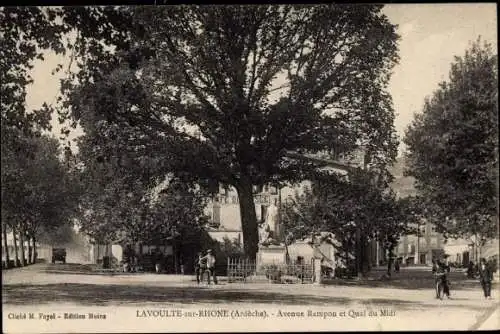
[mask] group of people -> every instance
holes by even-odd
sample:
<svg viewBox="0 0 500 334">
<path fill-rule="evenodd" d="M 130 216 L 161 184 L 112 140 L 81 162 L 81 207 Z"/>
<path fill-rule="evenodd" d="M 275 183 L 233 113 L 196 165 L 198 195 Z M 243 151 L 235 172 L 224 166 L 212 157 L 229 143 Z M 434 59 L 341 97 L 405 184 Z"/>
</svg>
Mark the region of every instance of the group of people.
<svg viewBox="0 0 500 334">
<path fill-rule="evenodd" d="M 199 252 L 197 260 L 195 262 L 195 266 L 196 280 L 198 284 L 203 281 L 203 276 L 204 278 L 205 273 L 208 273 L 207 283 L 210 284 L 211 276 L 214 284 L 217 284 L 217 279 L 215 267 L 216 259 L 211 249 L 208 249 L 205 255 L 203 255 L 203 252 Z"/>
<path fill-rule="evenodd" d="M 491 267 L 483 257 L 480 261 L 480 264 L 478 268 L 479 278 L 485 299 L 491 299 L 491 286 L 493 279 L 493 271 Z M 447 274 L 450 272 L 450 266 L 443 261 L 437 260 L 433 260 L 433 266 L 432 270 L 436 277 L 436 284 L 440 279 L 443 285 L 443 293 L 450 299 L 450 286 L 448 276 Z M 466 275 L 470 278 L 473 278 L 471 266 L 470 264 Z"/>
</svg>

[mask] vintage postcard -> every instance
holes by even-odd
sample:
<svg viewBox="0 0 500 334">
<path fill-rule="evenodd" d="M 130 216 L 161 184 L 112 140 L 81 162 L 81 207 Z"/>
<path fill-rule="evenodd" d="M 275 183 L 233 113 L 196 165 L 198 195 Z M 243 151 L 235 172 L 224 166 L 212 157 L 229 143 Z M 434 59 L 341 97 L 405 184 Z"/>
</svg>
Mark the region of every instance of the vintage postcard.
<svg viewBox="0 0 500 334">
<path fill-rule="evenodd" d="M 63 7 L 0 7 L 2 144 L 2 320 L 4 333 L 55 333 L 214 332 L 484 330 L 499 329 L 498 142 L 498 93 L 497 8 L 495 3 L 266 5 L 180 6 L 155 2 L 155 6 Z"/>
</svg>

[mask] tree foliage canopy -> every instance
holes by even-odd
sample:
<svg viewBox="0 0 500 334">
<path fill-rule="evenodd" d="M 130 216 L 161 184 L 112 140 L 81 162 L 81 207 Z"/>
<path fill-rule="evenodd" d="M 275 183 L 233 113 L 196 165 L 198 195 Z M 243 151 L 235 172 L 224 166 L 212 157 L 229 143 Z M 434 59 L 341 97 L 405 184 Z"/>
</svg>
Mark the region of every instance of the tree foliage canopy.
<svg viewBox="0 0 500 334">
<path fill-rule="evenodd" d="M 67 167 L 60 157 L 60 147 L 56 138 L 45 136 L 21 137 L 25 140 L 23 147 L 27 151 L 19 151 L 13 150 L 13 141 L 7 142 L 2 142 L 2 218 L 31 237 L 35 237 L 43 231 L 49 233 L 62 225 L 71 225 L 76 209 L 79 192 L 78 184 L 75 183 Z M 19 138 L 15 141 L 19 143 Z"/>
<path fill-rule="evenodd" d="M 60 116 L 78 121 L 88 135 L 95 137 L 108 137 L 110 129 L 115 129 L 125 146 L 136 153 L 136 164 L 144 158 L 155 160 L 157 178 L 171 172 L 198 180 L 211 180 L 234 186 L 238 190 L 246 251 L 253 257 L 257 244 L 257 226 L 251 186 L 272 182 L 301 180 L 313 164 L 288 158 L 286 152 L 348 152 L 362 144 L 383 173 L 385 165 L 395 157 L 397 144 L 394 134 L 391 98 L 386 90 L 391 68 L 397 61 L 396 29 L 382 13 L 380 5 L 323 5 L 313 6 L 287 5 L 283 6 L 234 6 L 116 7 L 65 9 L 63 21 L 79 30 L 74 47 L 81 71 L 62 86 L 68 98 Z M 96 141 L 97 150 L 105 143 Z"/>
<path fill-rule="evenodd" d="M 299 238 L 320 232 L 332 232 L 345 250 L 354 251 L 353 243 L 358 230 L 365 240 L 378 240 L 383 242 L 389 240 L 396 242 L 402 234 L 408 232 L 412 215 L 411 208 L 407 199 L 398 200 L 393 192 L 388 188 L 380 188 L 370 182 L 370 175 L 365 172 L 358 175 L 352 175 L 349 180 L 337 175 L 317 174 L 311 186 L 302 193 L 297 193 L 294 198 L 285 201 L 283 222 L 286 233 L 292 239 Z"/>
<path fill-rule="evenodd" d="M 2 224 L 7 224 L 15 232 L 32 239 L 42 235 L 50 237 L 57 229 L 71 227 L 71 220 L 75 212 L 77 202 L 78 186 L 61 154 L 58 141 L 50 136 L 45 135 L 44 131 L 50 130 L 51 108 L 45 103 L 40 110 L 30 110 L 26 104 L 27 87 L 34 81 L 30 75 L 35 59 L 43 60 L 43 55 L 47 48 L 59 54 L 66 52 L 63 37 L 72 28 L 59 20 L 61 9 L 52 8 L 12 6 L 0 8 L 0 38 L 2 45 L 0 52 L 0 90 L 2 167 L 1 172 L 2 204 Z"/>
<path fill-rule="evenodd" d="M 451 67 L 448 82 L 441 83 L 431 98 L 427 99 L 422 112 L 417 115 L 407 130 L 404 141 L 408 148 L 407 159 L 407 173 L 416 178 L 416 186 L 426 206 L 436 219 L 437 226 L 444 232 L 451 236 L 468 236 L 478 234 L 484 237 L 493 237 L 497 235 L 498 177 L 498 56 L 494 55 L 491 46 L 477 39 L 462 57 L 456 57 Z"/>
<path fill-rule="evenodd" d="M 48 128 L 51 115 L 47 108 L 37 111 L 25 110 L 26 87 L 33 82 L 29 72 L 33 67 L 33 61 L 37 59 L 43 59 L 43 50 L 49 48 L 59 53 L 64 53 L 62 35 L 69 30 L 55 21 L 57 11 L 51 8 L 31 7 L 0 7 L 0 26 L 2 47 L 0 51 L 0 71 L 1 75 L 0 94 L 2 98 L 0 99 L 2 122 L 2 134 L 6 134 L 13 127 L 27 134 Z"/>
<path fill-rule="evenodd" d="M 130 163 L 131 159 L 124 151 L 110 153 L 103 156 L 101 151 L 96 155 L 87 141 L 90 137 L 85 135 L 79 142 L 81 150 L 77 156 L 82 167 L 80 173 L 83 191 L 80 203 L 80 229 L 98 242 L 118 242 L 122 244 L 134 244 L 138 242 L 148 244 L 164 244 L 165 240 L 180 232 L 182 236 L 187 229 L 196 230 L 205 224 L 203 208 L 204 210 L 206 194 L 191 183 L 186 183 L 173 176 L 168 177 L 168 182 L 153 183 L 147 178 L 148 170 L 151 166 L 145 158 L 140 166 L 135 166 Z"/>
<path fill-rule="evenodd" d="M 92 81 L 92 86 L 83 86 L 73 98 L 85 103 L 72 104 L 73 116 L 85 125 L 90 109 L 109 122 L 120 125 L 121 129 L 134 128 L 132 134 L 148 135 L 151 143 L 167 142 L 170 155 L 177 157 L 182 153 L 182 159 L 171 159 L 174 169 L 208 175 L 228 184 L 237 184 L 243 174 L 254 184 L 262 184 L 275 177 L 283 176 L 287 180 L 296 176 L 297 163 L 285 161 L 286 150 L 318 151 L 322 150 L 349 151 L 363 142 L 373 154 L 374 159 L 393 155 L 395 148 L 391 100 L 385 89 L 391 68 L 397 60 L 394 28 L 380 12 L 381 6 L 354 5 L 350 6 L 285 6 L 169 7 L 120 8 L 117 13 L 125 20 L 133 18 L 128 30 L 129 43 L 108 40 L 116 49 L 115 54 L 89 42 L 83 43 L 85 70 L 78 75 L 81 82 Z M 195 158 L 201 162 L 195 166 L 189 164 Z M 132 144 L 140 144 L 136 138 L 130 138 Z M 199 131 L 196 136 L 185 128 Z"/>
</svg>

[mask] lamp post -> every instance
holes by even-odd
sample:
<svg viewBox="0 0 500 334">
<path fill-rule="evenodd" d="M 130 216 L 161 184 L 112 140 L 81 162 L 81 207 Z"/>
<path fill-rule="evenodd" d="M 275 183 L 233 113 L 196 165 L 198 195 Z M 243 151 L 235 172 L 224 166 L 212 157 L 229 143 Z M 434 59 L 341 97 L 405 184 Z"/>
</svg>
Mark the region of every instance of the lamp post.
<svg viewBox="0 0 500 334">
<path fill-rule="evenodd" d="M 418 219 L 417 222 L 417 241 L 415 249 L 415 253 L 414 264 L 417 265 L 418 265 L 420 261 L 419 262 L 420 244 L 420 219 Z"/>
</svg>

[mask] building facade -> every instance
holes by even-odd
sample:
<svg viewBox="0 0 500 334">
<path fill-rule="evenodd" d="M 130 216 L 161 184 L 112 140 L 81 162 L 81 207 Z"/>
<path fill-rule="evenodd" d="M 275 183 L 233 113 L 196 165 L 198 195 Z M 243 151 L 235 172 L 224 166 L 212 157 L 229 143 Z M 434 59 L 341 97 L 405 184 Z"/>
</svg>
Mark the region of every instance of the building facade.
<svg viewBox="0 0 500 334">
<path fill-rule="evenodd" d="M 499 252 L 499 239 L 497 238 L 486 241 L 480 248 L 476 243 L 473 237 L 470 239 L 450 239 L 445 243 L 444 248 L 445 253 L 448 257 L 448 260 L 458 266 L 462 266 L 464 267 L 468 265 L 470 261 L 477 264 L 481 258 L 498 262 Z"/>
<path fill-rule="evenodd" d="M 396 250 L 396 256 L 402 259 L 403 263 L 410 265 L 431 265 L 433 258 L 440 258 L 445 254 L 444 249 L 444 238 L 442 234 L 436 231 L 435 227 L 431 222 L 422 221 L 422 224 L 419 226 L 420 230 L 420 235 L 406 235 L 401 238 Z"/>
<path fill-rule="evenodd" d="M 220 241 L 227 237 L 231 240 L 239 240 L 242 245 L 243 241 L 238 194 L 234 188 L 220 186 L 218 193 L 212 197 L 207 206 L 204 212 L 210 217 L 209 234 L 213 239 Z M 280 194 L 276 187 L 266 185 L 262 187 L 254 187 L 254 198 L 257 220 L 260 222 L 266 220 L 270 208 L 277 207 L 280 201 Z M 279 235 L 280 231 L 279 223 L 269 227 L 274 235 Z"/>
<path fill-rule="evenodd" d="M 92 254 L 88 252 L 92 249 L 90 244 L 84 240 L 86 237 L 81 235 L 76 232 L 72 240 L 67 242 L 54 244 L 49 244 L 36 242 L 37 261 L 43 261 L 50 262 L 52 258 L 52 248 L 66 248 L 66 261 L 72 263 L 92 263 Z M 13 237 L 12 233 L 7 233 L 7 244 L 10 261 L 15 260 L 15 253 Z M 2 239 L 2 261 L 5 261 L 6 254 L 4 242 Z M 26 260 L 28 256 L 28 250 L 29 248 L 26 240 L 24 244 L 25 254 Z M 21 258 L 21 247 L 19 239 L 17 240 L 18 250 L 18 258 Z"/>
</svg>

